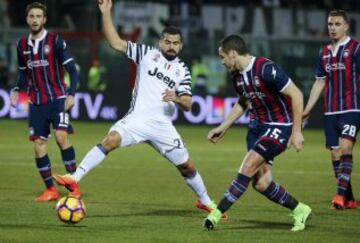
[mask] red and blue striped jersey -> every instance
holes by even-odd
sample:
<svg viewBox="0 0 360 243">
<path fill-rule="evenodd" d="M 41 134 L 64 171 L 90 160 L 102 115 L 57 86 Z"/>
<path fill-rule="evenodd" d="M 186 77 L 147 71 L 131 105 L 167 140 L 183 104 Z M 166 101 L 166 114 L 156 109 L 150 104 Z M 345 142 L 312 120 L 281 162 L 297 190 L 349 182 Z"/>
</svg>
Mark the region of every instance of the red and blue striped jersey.
<svg viewBox="0 0 360 243">
<path fill-rule="evenodd" d="M 247 68 L 240 72 L 233 73 L 233 83 L 238 94 L 249 101 L 254 118 L 261 123 L 279 125 L 292 125 L 292 114 L 291 101 L 290 97 L 284 95 L 282 91 L 292 82 L 288 75 L 277 65 L 269 59 L 262 57 L 252 57 L 251 61 Z"/>
<path fill-rule="evenodd" d="M 324 99 L 324 103 L 323 107 L 325 115 L 352 112 L 360 112 L 360 93 L 359 89 L 360 81 L 359 83 L 360 75 L 360 43 L 349 37 L 347 37 L 343 42 L 338 44 L 334 49 L 331 44 L 324 45 L 320 50 L 317 66 L 316 75 L 316 79 L 325 79 Z"/>
<path fill-rule="evenodd" d="M 67 87 L 64 81 L 64 65 L 74 60 L 73 59 L 67 50 L 65 41 L 58 35 L 54 33 L 48 32 L 45 30 L 43 35 L 35 41 L 31 40 L 31 34 L 20 39 L 17 48 L 19 71 L 25 71 L 28 91 L 30 101 L 34 104 L 45 104 L 53 101 L 56 99 L 66 97 L 67 92 L 66 91 Z"/>
</svg>

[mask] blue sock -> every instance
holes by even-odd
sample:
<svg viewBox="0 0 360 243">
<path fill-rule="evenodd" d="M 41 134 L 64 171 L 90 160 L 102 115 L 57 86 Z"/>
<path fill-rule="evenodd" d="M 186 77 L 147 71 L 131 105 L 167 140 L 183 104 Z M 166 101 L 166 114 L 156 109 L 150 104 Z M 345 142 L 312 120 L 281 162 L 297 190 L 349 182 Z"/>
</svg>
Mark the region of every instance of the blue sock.
<svg viewBox="0 0 360 243">
<path fill-rule="evenodd" d="M 285 188 L 278 184 L 272 181 L 269 185 L 267 189 L 261 193 L 265 196 L 270 200 L 283 206 L 291 210 L 295 209 L 299 202 L 293 197 L 289 194 Z"/>
<path fill-rule="evenodd" d="M 352 171 L 352 165 L 353 159 L 351 154 L 346 154 L 348 155 L 343 155 L 341 156 L 340 173 L 338 178 L 337 189 L 337 194 L 340 195 L 345 196 L 345 193 L 348 187 Z"/>
<path fill-rule="evenodd" d="M 64 165 L 67 172 L 71 174 L 75 172 L 76 170 L 75 152 L 74 148 L 72 146 L 64 150 L 61 150 L 61 154 Z"/>
<path fill-rule="evenodd" d="M 332 163 L 335 176 L 335 177 L 337 180 L 340 173 L 340 160 L 333 160 Z"/>
<path fill-rule="evenodd" d="M 50 161 L 48 155 L 46 155 L 40 158 L 36 158 L 36 164 L 39 172 L 47 188 L 53 187 L 54 185 L 52 179 L 51 166 Z"/>
<path fill-rule="evenodd" d="M 218 209 L 223 213 L 229 209 L 236 201 L 246 190 L 251 180 L 251 177 L 238 173 L 237 176 L 232 182 L 225 194 L 223 198 L 220 202 L 218 206 Z"/>
</svg>

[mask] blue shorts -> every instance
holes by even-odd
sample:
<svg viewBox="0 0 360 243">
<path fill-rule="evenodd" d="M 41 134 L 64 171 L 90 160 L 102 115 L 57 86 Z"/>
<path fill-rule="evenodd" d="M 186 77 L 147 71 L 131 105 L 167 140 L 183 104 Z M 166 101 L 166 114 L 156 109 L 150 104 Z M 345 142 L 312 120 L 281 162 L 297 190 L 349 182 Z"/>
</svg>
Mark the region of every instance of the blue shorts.
<svg viewBox="0 0 360 243">
<path fill-rule="evenodd" d="M 250 151 L 253 147 L 263 132 L 262 131 L 262 125 L 258 121 L 254 120 L 250 120 L 250 121 L 247 126 L 248 127 L 247 138 L 246 137 L 247 143 L 247 150 Z"/>
<path fill-rule="evenodd" d="M 50 124 L 52 124 L 53 129 L 58 130 L 64 130 L 69 133 L 73 133 L 73 129 L 69 122 L 69 114 L 64 111 L 65 103 L 65 99 L 58 99 L 53 102 L 47 104 L 43 104 L 39 105 L 30 104 L 29 109 L 29 117 L 28 121 L 29 129 L 29 139 L 33 141 L 39 138 L 44 140 L 48 140 L 47 139 L 50 133 Z"/>
<path fill-rule="evenodd" d="M 261 124 L 257 122 L 250 122 L 248 126 L 247 143 L 248 150 L 253 150 L 260 154 L 265 160 L 268 164 L 272 164 L 275 157 L 281 153 L 287 148 L 287 144 L 292 132 L 292 126 L 285 126 L 273 125 Z"/>
<path fill-rule="evenodd" d="M 356 136 L 359 128 L 360 122 L 360 112 L 350 112 L 348 113 L 337 114 L 331 115 L 325 115 L 325 129 L 326 147 L 330 149 L 334 149 L 339 148 L 339 138 L 349 139 L 355 143 L 356 141 Z"/>
</svg>

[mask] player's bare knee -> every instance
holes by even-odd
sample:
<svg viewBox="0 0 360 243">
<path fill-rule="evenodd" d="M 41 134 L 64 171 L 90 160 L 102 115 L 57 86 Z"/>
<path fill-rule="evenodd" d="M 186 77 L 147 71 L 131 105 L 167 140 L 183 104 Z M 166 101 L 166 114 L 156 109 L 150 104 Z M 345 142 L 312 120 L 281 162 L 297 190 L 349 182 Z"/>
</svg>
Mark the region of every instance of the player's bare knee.
<svg viewBox="0 0 360 243">
<path fill-rule="evenodd" d="M 190 177 L 194 175 L 196 171 L 196 170 L 192 162 L 190 161 L 192 160 L 188 160 L 188 161 L 184 163 L 177 166 L 178 169 L 182 175 L 182 176 L 186 177 Z"/>
<path fill-rule="evenodd" d="M 65 149 L 69 147 L 70 145 L 68 139 L 68 134 L 66 132 L 60 131 L 56 131 L 58 132 L 55 132 L 56 141 L 58 145 L 61 149 Z"/>
<path fill-rule="evenodd" d="M 247 162 L 243 162 L 240 169 L 240 173 L 251 177 L 255 174 L 258 168 L 258 166 L 253 163 Z"/>
<path fill-rule="evenodd" d="M 353 147 L 351 146 L 352 147 L 348 146 L 350 147 L 345 147 L 341 149 L 341 153 L 342 155 L 347 154 L 352 154 L 353 150 Z"/>
<path fill-rule="evenodd" d="M 41 139 L 36 139 L 34 142 L 33 147 L 35 154 L 37 158 L 40 158 L 46 155 L 47 151 L 46 141 L 45 141 Z"/>
<path fill-rule="evenodd" d="M 341 155 L 341 153 L 342 153 L 340 149 L 332 149 L 331 152 L 331 159 L 335 161 L 340 159 Z"/>
<path fill-rule="evenodd" d="M 261 193 L 261 192 L 265 191 L 268 186 L 268 182 L 267 184 L 264 180 L 255 180 L 252 185 L 255 190 Z"/>
<path fill-rule="evenodd" d="M 120 133 L 114 132 L 110 132 L 103 140 L 101 143 L 104 148 L 109 152 L 119 147 L 121 143 L 121 138 L 119 134 Z"/>
</svg>

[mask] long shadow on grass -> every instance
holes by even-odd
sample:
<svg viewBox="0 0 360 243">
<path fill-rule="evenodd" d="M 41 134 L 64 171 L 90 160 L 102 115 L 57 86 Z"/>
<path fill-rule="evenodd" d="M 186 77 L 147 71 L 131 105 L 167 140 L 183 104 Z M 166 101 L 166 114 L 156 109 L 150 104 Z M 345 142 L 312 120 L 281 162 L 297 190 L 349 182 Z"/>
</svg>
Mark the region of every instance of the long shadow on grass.
<svg viewBox="0 0 360 243">
<path fill-rule="evenodd" d="M 174 209 L 164 209 L 158 210 L 160 209 L 155 209 L 153 210 L 149 209 L 149 210 L 138 212 L 132 212 L 116 214 L 88 215 L 88 218 L 113 218 L 122 217 L 120 218 L 127 217 L 142 217 L 147 216 L 170 217 L 168 216 L 175 217 L 198 218 L 197 211 L 196 212 L 192 210 Z"/>
<path fill-rule="evenodd" d="M 27 224 L 6 224 L 0 223 L 0 228 L 5 228 L 26 229 L 35 229 L 54 230 L 58 230 L 59 227 L 63 228 L 67 230 L 82 228 L 87 228 L 87 226 L 85 225 L 79 225 L 61 224 L 61 223 L 58 225 L 45 225 Z"/>
<path fill-rule="evenodd" d="M 244 229 L 278 229 L 283 230 L 281 229 L 288 230 L 292 228 L 290 227 L 294 226 L 290 223 L 286 223 L 271 221 L 250 220 L 249 220 L 241 220 L 239 223 L 239 225 L 234 227 L 227 227 L 221 230 L 225 230 Z M 313 226 L 309 225 L 307 225 L 306 228 L 313 228 Z M 248 225 L 242 225 L 242 222 L 246 224 Z"/>
</svg>

